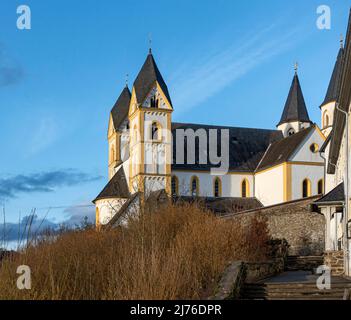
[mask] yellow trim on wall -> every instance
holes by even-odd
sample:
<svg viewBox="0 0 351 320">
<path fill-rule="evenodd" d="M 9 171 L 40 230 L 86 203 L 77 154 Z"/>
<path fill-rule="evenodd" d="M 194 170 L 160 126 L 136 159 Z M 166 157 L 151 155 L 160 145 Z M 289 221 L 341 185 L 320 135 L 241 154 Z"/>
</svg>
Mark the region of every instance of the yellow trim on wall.
<svg viewBox="0 0 351 320">
<path fill-rule="evenodd" d="M 283 172 L 283 192 L 284 202 L 287 202 L 291 200 L 292 196 L 292 175 L 291 164 L 289 163 L 284 163 Z"/>
<path fill-rule="evenodd" d="M 173 181 L 174 178 L 175 186 L 175 195 L 178 196 L 179 196 L 179 180 L 177 176 L 173 175 L 171 177 L 171 193 L 173 197 L 173 194 L 174 196 L 172 187 Z"/>
<path fill-rule="evenodd" d="M 100 208 L 96 207 L 96 220 L 95 224 L 97 229 L 101 228 L 100 227 L 100 214 L 99 209 Z"/>
<path fill-rule="evenodd" d="M 319 125 L 315 125 L 315 127 L 317 131 L 323 140 L 324 142 L 326 139 L 326 137 L 322 132 L 318 126 Z"/>
</svg>

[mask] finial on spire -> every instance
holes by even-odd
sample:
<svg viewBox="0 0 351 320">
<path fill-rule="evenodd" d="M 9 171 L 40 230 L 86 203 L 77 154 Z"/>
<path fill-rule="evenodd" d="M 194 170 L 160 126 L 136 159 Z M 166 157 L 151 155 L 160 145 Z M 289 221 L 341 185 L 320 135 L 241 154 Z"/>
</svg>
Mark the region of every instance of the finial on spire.
<svg viewBox="0 0 351 320">
<path fill-rule="evenodd" d="M 128 86 L 129 76 L 128 72 L 125 77 L 125 82 L 127 88 Z"/>
<path fill-rule="evenodd" d="M 295 62 L 294 67 L 295 74 L 297 74 L 299 65 L 298 66 L 298 62 Z"/>
<path fill-rule="evenodd" d="M 343 48 L 344 46 L 344 38 L 342 33 L 340 36 L 340 47 Z"/>
<path fill-rule="evenodd" d="M 153 53 L 152 52 L 152 35 L 150 32 L 148 37 L 149 47 L 149 54 Z"/>
</svg>

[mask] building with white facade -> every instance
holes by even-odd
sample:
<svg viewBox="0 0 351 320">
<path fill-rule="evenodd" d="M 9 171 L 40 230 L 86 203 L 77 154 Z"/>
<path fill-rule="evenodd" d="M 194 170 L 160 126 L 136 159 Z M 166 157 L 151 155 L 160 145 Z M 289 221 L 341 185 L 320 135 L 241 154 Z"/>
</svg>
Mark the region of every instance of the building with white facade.
<svg viewBox="0 0 351 320">
<path fill-rule="evenodd" d="M 325 140 L 325 136 L 316 124 L 310 120 L 296 69 L 281 118 L 276 129 L 268 130 L 264 129 L 218 126 L 172 122 L 172 116 L 177 107 L 172 104 L 171 95 L 150 51 L 130 91 L 126 85 L 110 113 L 107 137 L 109 150 L 108 169 L 109 182 L 94 201 L 96 208 L 96 225 L 105 225 L 111 221 L 122 218 L 131 206 L 154 193 L 162 191 L 171 198 L 200 199 L 209 202 L 225 203 L 227 207 L 242 210 L 277 204 L 324 193 L 324 160 L 319 151 Z M 332 120 L 331 116 L 324 124 L 323 129 L 327 135 Z"/>
<path fill-rule="evenodd" d="M 324 120 L 326 132 L 330 134 L 321 149 L 321 154 L 326 160 L 326 195 L 316 202 L 319 209 L 325 216 L 326 226 L 326 237 L 325 241 L 326 253 L 329 257 L 329 263 L 333 266 L 337 265 L 340 273 L 351 275 L 351 265 L 350 250 L 351 242 L 350 187 L 350 130 L 351 126 L 350 122 L 351 96 L 351 10 L 345 43 L 345 47 L 341 46 L 325 100 L 321 107 L 322 113 L 322 123 Z M 328 125 L 332 124 L 331 128 Z"/>
</svg>

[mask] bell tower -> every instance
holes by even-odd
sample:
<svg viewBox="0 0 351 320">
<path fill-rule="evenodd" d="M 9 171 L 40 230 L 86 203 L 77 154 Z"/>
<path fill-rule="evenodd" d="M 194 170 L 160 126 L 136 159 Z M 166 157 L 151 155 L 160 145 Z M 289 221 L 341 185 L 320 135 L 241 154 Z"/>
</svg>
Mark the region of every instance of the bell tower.
<svg viewBox="0 0 351 320">
<path fill-rule="evenodd" d="M 108 176 L 110 181 L 116 172 L 117 167 L 125 160 L 126 156 L 123 151 L 125 149 L 124 145 L 125 141 L 124 137 L 126 130 L 128 126 L 128 112 L 131 98 L 131 94 L 127 85 L 122 91 L 120 95 L 112 109 L 110 113 L 107 138 L 108 140 Z"/>
<path fill-rule="evenodd" d="M 153 191 L 164 190 L 170 195 L 171 189 L 171 120 L 173 109 L 168 89 L 158 68 L 150 49 L 150 51 L 133 85 L 129 114 L 130 134 L 130 152 L 129 180 L 130 192 L 142 192 L 147 194 Z"/>
<path fill-rule="evenodd" d="M 310 120 L 304 98 L 300 84 L 297 71 L 298 71 L 298 66 L 296 62 L 295 67 L 295 72 L 288 96 L 286 101 L 281 119 L 277 126 L 278 130 L 282 131 L 284 137 L 289 136 L 309 127 L 312 123 Z"/>
<path fill-rule="evenodd" d="M 327 137 L 330 133 L 332 129 L 334 119 L 334 112 L 339 93 L 341 82 L 342 71 L 344 54 L 343 40 L 341 37 L 340 43 L 340 47 L 336 62 L 333 71 L 329 84 L 325 98 L 320 108 L 321 112 L 321 126 L 323 134 Z"/>
</svg>

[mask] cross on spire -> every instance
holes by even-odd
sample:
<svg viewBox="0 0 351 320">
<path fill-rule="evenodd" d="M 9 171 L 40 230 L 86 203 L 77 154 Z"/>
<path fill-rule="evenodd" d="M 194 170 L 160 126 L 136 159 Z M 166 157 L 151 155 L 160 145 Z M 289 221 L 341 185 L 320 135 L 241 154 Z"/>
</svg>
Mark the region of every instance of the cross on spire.
<svg viewBox="0 0 351 320">
<path fill-rule="evenodd" d="M 128 72 L 125 77 L 125 82 L 127 88 L 128 86 L 129 76 Z"/>
<path fill-rule="evenodd" d="M 295 62 L 294 67 L 295 74 L 297 74 L 299 65 L 298 66 L 298 62 Z"/>
<path fill-rule="evenodd" d="M 152 35 L 150 32 L 148 36 L 149 48 L 149 54 L 153 53 L 152 52 Z"/>
</svg>

